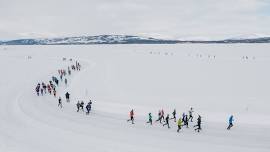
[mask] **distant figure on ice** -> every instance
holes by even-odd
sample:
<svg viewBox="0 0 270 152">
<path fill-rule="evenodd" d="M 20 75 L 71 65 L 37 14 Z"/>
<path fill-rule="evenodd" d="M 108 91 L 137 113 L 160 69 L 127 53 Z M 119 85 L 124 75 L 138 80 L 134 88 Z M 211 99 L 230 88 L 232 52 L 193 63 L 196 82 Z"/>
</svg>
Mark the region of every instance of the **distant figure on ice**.
<svg viewBox="0 0 270 152">
<path fill-rule="evenodd" d="M 80 106 L 81 109 L 84 113 L 84 103 L 85 102 L 81 101 Z"/>
<path fill-rule="evenodd" d="M 197 119 L 197 125 L 193 126 L 198 128 L 195 129 L 195 132 L 197 129 L 198 133 L 201 129 L 201 116 L 199 115 Z"/>
<path fill-rule="evenodd" d="M 80 108 L 80 102 L 78 101 L 76 105 L 77 107 L 77 112 L 79 112 Z"/>
<path fill-rule="evenodd" d="M 68 69 L 68 74 L 71 75 L 71 71 L 69 66 Z"/>
<path fill-rule="evenodd" d="M 43 88 L 41 88 L 40 90 L 42 97 L 43 95 Z"/>
<path fill-rule="evenodd" d="M 52 76 L 52 81 L 56 83 L 57 86 L 58 84 L 58 79 L 54 76 Z"/>
<path fill-rule="evenodd" d="M 174 122 L 176 122 L 176 110 L 175 108 L 172 114 L 174 116 L 170 119 L 174 119 Z"/>
<path fill-rule="evenodd" d="M 177 131 L 178 133 L 181 129 L 182 125 L 182 120 L 183 119 L 179 118 L 177 123 L 178 127 Z"/>
<path fill-rule="evenodd" d="M 67 85 L 67 80 L 66 77 L 64 83 L 65 81 L 65 85 Z"/>
<path fill-rule="evenodd" d="M 170 128 L 169 123 L 169 118 L 170 120 L 169 115 L 168 113 L 166 119 L 165 117 L 166 123 L 162 125 L 164 126 L 167 125 L 168 127 L 169 128 Z"/>
<path fill-rule="evenodd" d="M 184 122 L 185 117 L 185 113 L 183 113 L 182 116 L 182 121 Z"/>
<path fill-rule="evenodd" d="M 158 120 L 157 118 L 156 122 L 159 121 L 161 122 L 159 123 L 163 123 L 161 121 L 162 117 L 161 114 L 161 110 L 159 110 L 158 115 Z"/>
<path fill-rule="evenodd" d="M 66 96 L 66 101 L 69 102 L 70 102 L 70 94 L 67 92 L 66 91 L 65 98 Z"/>
<path fill-rule="evenodd" d="M 50 86 L 53 87 L 52 81 L 49 81 Z"/>
<path fill-rule="evenodd" d="M 81 64 L 80 66 L 80 64 L 77 60 L 76 62 L 76 70 L 79 71 L 80 71 Z"/>
<path fill-rule="evenodd" d="M 59 82 L 57 78 L 55 80 L 56 85 L 58 86 Z"/>
<path fill-rule="evenodd" d="M 45 94 L 46 94 L 46 91 L 47 87 L 44 82 L 42 82 L 42 86 Z"/>
<path fill-rule="evenodd" d="M 62 82 L 63 80 L 63 75 L 61 73 L 60 78 Z"/>
<path fill-rule="evenodd" d="M 71 69 L 75 71 L 75 66 L 73 65 L 71 65 Z"/>
<path fill-rule="evenodd" d="M 162 108 L 161 113 L 161 121 L 162 119 L 165 123 L 164 116 L 164 110 Z"/>
<path fill-rule="evenodd" d="M 132 121 L 132 124 L 134 124 L 134 110 L 133 109 L 131 110 L 129 116 L 130 114 L 130 119 L 126 120 L 128 121 Z"/>
<path fill-rule="evenodd" d="M 233 126 L 233 122 L 234 120 L 233 115 L 232 114 L 229 118 L 229 127 L 228 125 L 227 130 L 231 130 L 229 129 Z"/>
<path fill-rule="evenodd" d="M 184 125 L 186 125 L 187 128 L 189 128 L 188 125 L 188 115 L 184 115 L 183 119 Z"/>
<path fill-rule="evenodd" d="M 52 89 L 51 91 L 51 87 L 48 83 L 47 88 L 50 95 L 51 93 Z"/>
<path fill-rule="evenodd" d="M 152 116 L 150 112 L 148 115 L 148 122 L 146 123 L 150 123 L 152 126 Z"/>
<path fill-rule="evenodd" d="M 192 123 L 193 121 L 193 111 L 194 113 L 192 106 L 189 111 L 189 121 L 190 119 Z"/>
<path fill-rule="evenodd" d="M 90 99 L 90 103 L 89 101 L 86 107 L 86 111 L 87 110 L 86 114 L 89 114 L 91 110 L 92 101 Z"/>
<path fill-rule="evenodd" d="M 62 104 L 61 97 L 59 97 L 58 102 L 58 107 L 62 108 Z"/>
<path fill-rule="evenodd" d="M 56 97 L 56 92 L 55 87 L 53 91 L 54 97 Z"/>
<path fill-rule="evenodd" d="M 66 76 L 67 72 L 66 74 L 66 70 L 63 70 L 63 75 Z"/>
<path fill-rule="evenodd" d="M 37 84 L 35 91 L 36 89 L 37 96 L 39 96 L 40 86 L 39 82 L 38 85 Z"/>
</svg>

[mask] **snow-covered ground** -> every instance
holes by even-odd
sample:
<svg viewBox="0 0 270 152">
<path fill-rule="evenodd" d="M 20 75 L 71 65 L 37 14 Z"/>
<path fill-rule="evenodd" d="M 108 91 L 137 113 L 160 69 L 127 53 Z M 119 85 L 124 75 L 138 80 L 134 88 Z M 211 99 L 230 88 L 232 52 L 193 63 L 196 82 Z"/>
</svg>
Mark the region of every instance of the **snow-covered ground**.
<svg viewBox="0 0 270 152">
<path fill-rule="evenodd" d="M 270 152 L 270 70 L 270 44 L 247 44 L 219 45 L 185 44 L 183 45 L 99 45 L 77 46 L 0 46 L 0 152 L 72 152 L 76 151 L 119 152 L 179 151 L 222 152 Z M 58 68 L 66 68 L 70 65 L 70 61 L 62 61 L 63 57 L 76 59 L 82 63 L 82 71 L 74 72 L 68 79 L 69 83 L 67 87 L 61 83 L 58 91 L 63 98 L 66 91 L 71 92 L 71 103 L 63 102 L 63 110 L 57 107 L 57 99 L 48 95 L 37 97 L 34 90 L 37 83 L 43 81 L 48 82 L 52 75 L 57 75 Z M 202 126 L 203 130 L 199 133 L 195 132 L 192 127 L 183 129 L 177 134 L 175 123 L 171 121 L 171 130 L 156 123 L 152 126 L 146 124 L 148 113 L 152 112 L 155 121 L 159 109 L 163 108 L 170 115 L 175 107 L 178 118 L 183 112 L 187 112 L 190 107 L 194 108 L 196 117 L 200 113 L 203 122 Z M 88 116 L 81 112 L 77 114 L 75 105 L 78 100 L 90 100 L 94 100 L 93 109 Z M 228 118 L 232 113 L 235 117 L 235 125 L 230 132 L 226 130 Z M 135 125 L 127 123 L 128 113 L 133 107 L 135 111 Z"/>
</svg>

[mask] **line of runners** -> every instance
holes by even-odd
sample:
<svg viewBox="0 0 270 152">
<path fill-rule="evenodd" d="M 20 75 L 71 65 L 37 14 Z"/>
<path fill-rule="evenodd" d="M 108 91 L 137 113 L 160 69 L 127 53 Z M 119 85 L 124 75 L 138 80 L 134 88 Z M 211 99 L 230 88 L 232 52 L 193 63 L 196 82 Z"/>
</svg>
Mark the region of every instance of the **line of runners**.
<svg viewBox="0 0 270 152">
<path fill-rule="evenodd" d="M 35 89 L 37 96 L 42 96 L 48 92 L 51 96 L 52 95 L 52 93 L 55 98 L 57 94 L 56 87 L 60 85 L 58 84 L 63 81 L 67 87 L 67 76 L 71 75 L 72 71 L 80 71 L 81 67 L 80 62 L 76 61 L 75 65 L 73 64 L 66 69 L 59 69 L 58 72 L 60 78 L 60 82 L 57 77 L 53 76 L 52 75 L 52 80 L 50 80 L 48 84 L 43 83 L 38 83 Z M 177 133 L 181 130 L 183 126 L 186 126 L 186 128 L 189 128 L 189 121 L 193 123 L 193 114 L 194 112 L 192 106 L 188 112 L 190 114 L 188 115 L 184 113 L 182 114 L 182 118 L 177 119 L 177 128 L 178 126 Z M 163 126 L 168 126 L 166 127 L 170 128 L 170 120 L 174 120 L 175 123 L 176 121 L 176 109 L 173 110 L 171 119 L 169 113 L 165 118 L 165 114 L 163 109 L 160 109 L 158 113 L 158 119 L 154 121 L 156 122 L 160 122 Z M 192 127 L 197 127 L 193 130 L 200 132 L 201 129 L 202 117 L 198 114 L 197 123 Z M 83 100 L 77 102 L 76 106 L 77 108 L 77 112 L 82 111 L 84 112 L 84 105 L 85 105 Z M 86 108 L 86 112 L 87 116 L 90 112 L 92 107 L 92 102 L 90 99 L 89 101 L 85 107 Z M 132 109 L 129 114 L 130 118 L 126 121 L 131 121 L 133 125 L 134 123 L 134 109 Z M 234 119 L 232 114 L 229 118 L 229 126 L 227 127 L 228 131 L 233 125 L 233 123 Z M 153 123 L 152 113 L 148 113 L 148 121 L 145 123 L 148 123 L 152 125 Z M 65 94 L 66 102 L 70 103 L 70 94 L 71 93 L 67 92 Z M 60 95 L 58 101 L 58 107 L 62 108 L 63 107 L 62 103 L 62 99 Z M 69 60 L 72 61 L 72 59 Z"/>
</svg>

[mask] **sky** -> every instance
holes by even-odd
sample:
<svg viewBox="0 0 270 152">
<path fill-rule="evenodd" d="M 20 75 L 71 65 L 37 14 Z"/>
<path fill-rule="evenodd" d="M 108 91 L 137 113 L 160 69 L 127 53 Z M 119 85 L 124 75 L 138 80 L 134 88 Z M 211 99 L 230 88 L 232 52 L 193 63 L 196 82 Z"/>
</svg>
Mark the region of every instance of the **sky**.
<svg viewBox="0 0 270 152">
<path fill-rule="evenodd" d="M 113 34 L 147 36 L 158 38 L 171 39 L 191 39 L 198 40 L 202 39 L 207 40 L 240 37 L 248 37 L 265 36 L 270 35 L 270 0 L 0 0 L 0 40 L 5 40 L 25 38 L 49 38 L 54 37 L 92 35 Z"/>
</svg>

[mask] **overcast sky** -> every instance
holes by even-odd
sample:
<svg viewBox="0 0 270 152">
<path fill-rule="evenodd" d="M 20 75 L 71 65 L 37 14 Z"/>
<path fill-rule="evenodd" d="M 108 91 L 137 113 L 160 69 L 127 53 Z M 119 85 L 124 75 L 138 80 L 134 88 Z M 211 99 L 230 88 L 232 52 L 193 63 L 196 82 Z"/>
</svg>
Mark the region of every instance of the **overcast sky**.
<svg viewBox="0 0 270 152">
<path fill-rule="evenodd" d="M 143 36 L 150 36 L 159 38 L 178 39 L 186 38 L 191 39 L 220 39 L 230 37 L 243 36 L 270 35 L 270 0 L 0 0 L 0 40 L 4 40 L 22 38 L 53 37 L 72 36 L 89 35 L 112 34 L 129 34 Z"/>
</svg>

